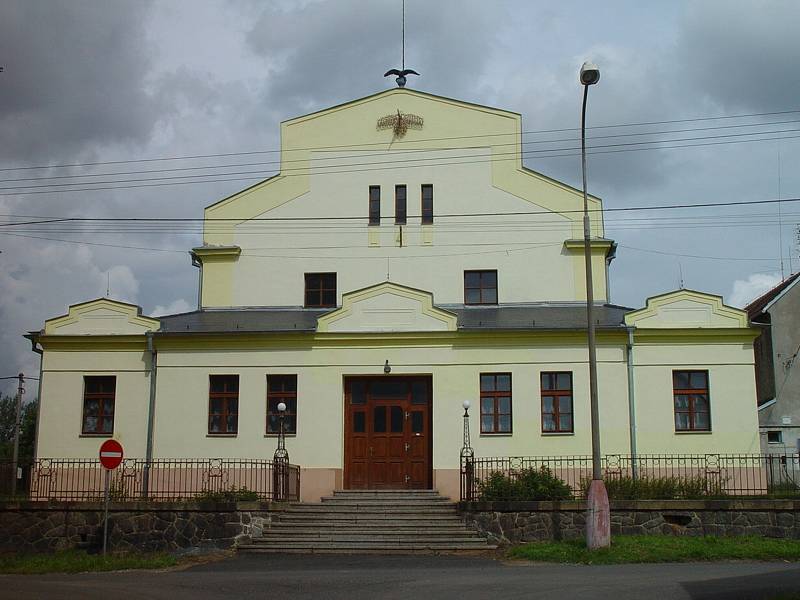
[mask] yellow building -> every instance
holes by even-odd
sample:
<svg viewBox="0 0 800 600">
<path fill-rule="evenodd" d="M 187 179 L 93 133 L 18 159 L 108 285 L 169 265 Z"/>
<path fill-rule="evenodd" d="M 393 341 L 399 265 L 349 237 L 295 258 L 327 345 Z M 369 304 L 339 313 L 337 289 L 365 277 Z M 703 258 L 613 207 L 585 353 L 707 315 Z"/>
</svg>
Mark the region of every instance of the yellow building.
<svg viewBox="0 0 800 600">
<path fill-rule="evenodd" d="M 405 89 L 393 89 L 282 123 L 281 173 L 206 208 L 204 244 L 191 252 L 200 274 L 199 311 L 149 319 L 137 307 L 105 298 L 75 305 L 30 337 L 43 351 L 38 457 L 94 457 L 99 438 L 114 437 L 124 444 L 127 456 L 166 458 L 223 457 L 270 458 L 275 448 L 276 405 L 286 403 L 290 461 L 302 467 L 302 498 L 311 500 L 338 488 L 435 487 L 447 495 L 458 496 L 463 400 L 471 401 L 472 442 L 477 456 L 589 455 L 590 443 L 581 192 L 522 166 L 520 114 Z M 649 299 L 645 307 L 635 311 L 609 303 L 607 270 L 616 250 L 597 211 L 592 223 L 597 330 L 601 445 L 603 454 L 746 453 L 759 451 L 753 363 L 753 331 L 744 312 L 724 305 L 719 297 L 684 289 Z M 590 197 L 591 209 L 601 209 L 601 200 Z"/>
</svg>

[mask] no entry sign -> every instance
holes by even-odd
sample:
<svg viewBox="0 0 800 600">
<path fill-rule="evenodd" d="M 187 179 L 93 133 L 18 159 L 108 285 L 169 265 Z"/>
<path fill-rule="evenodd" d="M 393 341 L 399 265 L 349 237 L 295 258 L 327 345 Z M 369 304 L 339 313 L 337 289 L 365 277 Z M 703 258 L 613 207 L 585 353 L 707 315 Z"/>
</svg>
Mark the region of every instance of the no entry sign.
<svg viewBox="0 0 800 600">
<path fill-rule="evenodd" d="M 113 439 L 105 441 L 101 446 L 99 453 L 99 458 L 103 467 L 110 470 L 117 468 L 121 463 L 123 459 L 123 449 L 120 443 Z"/>
</svg>

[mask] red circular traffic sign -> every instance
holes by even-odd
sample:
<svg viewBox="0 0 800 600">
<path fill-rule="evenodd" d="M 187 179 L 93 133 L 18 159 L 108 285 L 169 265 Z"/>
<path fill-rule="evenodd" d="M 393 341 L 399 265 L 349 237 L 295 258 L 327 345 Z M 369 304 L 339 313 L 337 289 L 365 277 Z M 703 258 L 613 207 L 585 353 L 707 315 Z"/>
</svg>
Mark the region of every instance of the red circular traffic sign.
<svg viewBox="0 0 800 600">
<path fill-rule="evenodd" d="M 100 461 L 103 467 L 110 470 L 117 468 L 121 463 L 123 459 L 123 449 L 120 443 L 115 440 L 111 439 L 104 442 L 100 447 L 99 456 Z"/>
</svg>

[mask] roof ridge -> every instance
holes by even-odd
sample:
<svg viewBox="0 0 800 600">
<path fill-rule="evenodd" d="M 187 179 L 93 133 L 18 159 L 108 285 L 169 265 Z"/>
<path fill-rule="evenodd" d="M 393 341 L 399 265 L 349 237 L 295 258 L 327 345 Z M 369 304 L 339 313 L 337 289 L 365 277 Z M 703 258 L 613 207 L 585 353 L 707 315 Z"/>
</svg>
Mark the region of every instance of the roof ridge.
<svg viewBox="0 0 800 600">
<path fill-rule="evenodd" d="M 762 294 L 745 306 L 743 310 L 745 310 L 751 319 L 755 316 L 759 315 L 765 308 L 768 304 L 800 277 L 800 272 L 792 274 Z"/>
</svg>

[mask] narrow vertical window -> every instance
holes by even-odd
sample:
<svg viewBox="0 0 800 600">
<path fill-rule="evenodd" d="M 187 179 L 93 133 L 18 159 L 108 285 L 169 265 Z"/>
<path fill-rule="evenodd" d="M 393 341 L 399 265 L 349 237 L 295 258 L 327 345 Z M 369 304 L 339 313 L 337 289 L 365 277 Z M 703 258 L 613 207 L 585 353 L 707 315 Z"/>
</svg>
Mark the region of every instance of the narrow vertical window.
<svg viewBox="0 0 800 600">
<path fill-rule="evenodd" d="M 267 434 L 278 434 L 280 427 L 278 405 L 282 402 L 287 405 L 284 415 L 284 432 L 290 434 L 296 434 L 297 430 L 297 375 L 267 375 Z"/>
<path fill-rule="evenodd" d="M 380 186 L 369 186 L 369 225 L 380 225 Z"/>
<path fill-rule="evenodd" d="M 675 427 L 675 431 L 711 431 L 710 414 L 710 404 L 708 384 L 708 371 L 673 371 L 673 392 Z"/>
<path fill-rule="evenodd" d="M 421 220 L 422 224 L 433 224 L 433 184 L 423 184 L 421 187 L 421 214 L 422 218 Z"/>
<path fill-rule="evenodd" d="M 209 375 L 209 409 L 208 434 L 237 434 L 238 428 L 239 375 Z"/>
<path fill-rule="evenodd" d="M 407 185 L 395 185 L 395 224 L 401 225 L 405 225 L 407 221 Z"/>
<path fill-rule="evenodd" d="M 541 377 L 541 399 L 542 433 L 570 433 L 574 432 L 573 419 L 573 405 L 572 372 L 542 372 Z"/>
<path fill-rule="evenodd" d="M 473 270 L 464 272 L 464 304 L 498 304 L 497 281 L 497 270 Z"/>
<path fill-rule="evenodd" d="M 480 402 L 481 434 L 504 433 L 511 433 L 512 429 L 512 406 L 511 373 L 502 373 L 498 374 L 480 374 Z"/>
<path fill-rule="evenodd" d="M 336 306 L 337 294 L 337 273 L 305 273 L 305 307 L 315 308 L 324 307 L 332 307 Z"/>
<path fill-rule="evenodd" d="M 84 376 L 84 383 L 83 410 L 82 434 L 91 435 L 112 435 L 114 422 L 116 376 Z"/>
</svg>

